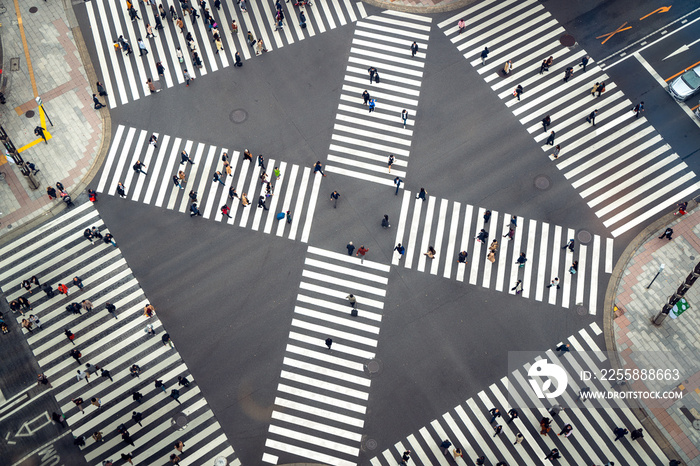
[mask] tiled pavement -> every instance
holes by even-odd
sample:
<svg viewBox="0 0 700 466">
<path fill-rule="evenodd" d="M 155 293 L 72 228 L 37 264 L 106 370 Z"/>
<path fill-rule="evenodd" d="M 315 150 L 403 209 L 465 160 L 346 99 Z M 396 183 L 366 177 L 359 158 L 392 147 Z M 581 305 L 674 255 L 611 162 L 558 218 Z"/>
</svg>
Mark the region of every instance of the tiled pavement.
<svg viewBox="0 0 700 466">
<path fill-rule="evenodd" d="M 651 234 L 632 254 L 626 264 L 620 264 L 623 270 L 615 297 L 616 310 L 613 322 L 614 338 L 623 369 L 678 369 L 680 374 L 679 381 L 655 382 L 638 382 L 630 384 L 633 390 L 654 390 L 682 392 L 683 396 L 681 400 L 664 400 L 650 405 L 642 401 L 641 405 L 649 419 L 663 432 L 684 463 L 690 465 L 700 465 L 700 430 L 693 427 L 693 419 L 700 419 L 700 359 L 697 352 L 700 347 L 700 317 L 697 311 L 700 304 L 700 286 L 696 283 L 685 295 L 691 307 L 676 319 L 666 318 L 661 326 L 657 327 L 650 322 L 659 312 L 667 299 L 683 282 L 700 258 L 700 209 L 696 208 L 681 218 L 669 216 L 670 226 L 674 231 L 672 241 L 658 238 L 668 225 L 659 223 L 659 229 Z M 666 265 L 649 289 L 647 289 L 662 264 Z"/>
</svg>

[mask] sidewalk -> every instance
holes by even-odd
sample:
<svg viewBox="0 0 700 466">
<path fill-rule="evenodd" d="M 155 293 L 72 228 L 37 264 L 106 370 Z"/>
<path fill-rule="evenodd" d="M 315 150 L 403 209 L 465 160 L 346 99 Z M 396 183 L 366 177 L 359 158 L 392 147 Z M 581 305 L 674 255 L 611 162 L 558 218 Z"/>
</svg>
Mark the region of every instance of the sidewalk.
<svg viewBox="0 0 700 466">
<path fill-rule="evenodd" d="M 469 5 L 476 3 L 481 0 L 361 0 L 365 3 L 382 8 L 411 13 L 422 14 L 438 13 L 464 9 Z"/>
<path fill-rule="evenodd" d="M 36 0 L 5 1 L 6 10 L 0 14 L 0 29 L 3 51 L 3 76 L 9 79 L 5 93 L 7 102 L 1 109 L 0 123 L 25 160 L 33 162 L 41 171 L 35 176 L 42 186 L 33 191 L 13 161 L 0 154 L 0 170 L 6 174 L 6 180 L 0 183 L 0 240 L 7 240 L 65 208 L 64 202 L 48 199 L 45 188 L 61 181 L 74 201 L 86 188 L 83 179 L 90 179 L 99 166 L 96 162 L 101 151 L 106 151 L 109 140 L 110 121 L 107 109 L 95 111 L 92 104 L 92 86 L 96 80 L 82 37 L 73 14 L 70 0 L 64 2 Z M 34 135 L 34 128 L 39 125 L 47 129 L 48 144 Z M 53 126 L 41 115 L 34 98 L 41 95 L 45 110 Z M 12 71 L 11 62 L 13 58 L 18 59 L 18 70 Z"/>
<path fill-rule="evenodd" d="M 660 400 L 651 407 L 642 399 L 639 404 L 645 436 L 654 438 L 662 448 L 688 465 L 700 465 L 700 358 L 700 283 L 696 282 L 685 295 L 691 307 L 676 319 L 667 318 L 658 328 L 651 321 L 700 260 L 700 209 L 697 205 L 682 218 L 669 214 L 645 230 L 630 244 L 615 268 L 606 297 L 606 341 L 609 351 L 617 351 L 619 358 L 618 367 L 624 369 L 678 369 L 680 376 L 678 380 L 658 381 L 639 381 L 629 384 L 630 390 L 682 392 L 682 399 Z M 668 225 L 674 230 L 672 241 L 658 238 Z M 661 264 L 666 266 L 648 289 Z M 699 419 L 695 428 L 692 422 Z M 633 426 L 624 426 L 631 431 Z"/>
</svg>

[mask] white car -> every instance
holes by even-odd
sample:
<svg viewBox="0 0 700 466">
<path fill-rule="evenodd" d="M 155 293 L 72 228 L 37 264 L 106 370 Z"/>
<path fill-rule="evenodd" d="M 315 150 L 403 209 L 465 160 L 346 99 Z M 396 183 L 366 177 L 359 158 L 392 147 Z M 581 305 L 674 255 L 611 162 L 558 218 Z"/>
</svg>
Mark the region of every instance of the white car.
<svg viewBox="0 0 700 466">
<path fill-rule="evenodd" d="M 699 66 L 684 73 L 669 83 L 667 90 L 677 101 L 684 101 L 699 91 L 700 91 L 700 66 Z"/>
</svg>

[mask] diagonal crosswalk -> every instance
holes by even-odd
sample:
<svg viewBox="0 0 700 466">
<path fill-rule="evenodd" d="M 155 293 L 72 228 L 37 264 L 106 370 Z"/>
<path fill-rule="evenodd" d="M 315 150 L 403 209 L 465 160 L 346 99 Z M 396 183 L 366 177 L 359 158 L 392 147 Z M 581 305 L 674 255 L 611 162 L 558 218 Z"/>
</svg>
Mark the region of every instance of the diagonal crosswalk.
<svg viewBox="0 0 700 466">
<path fill-rule="evenodd" d="M 84 3 L 92 37 L 99 64 L 99 74 L 107 93 L 107 105 L 111 108 L 152 95 L 146 82 L 150 78 L 164 88 L 185 84 L 183 70 L 187 70 L 195 78 L 234 65 L 236 50 L 243 61 L 256 56 L 256 49 L 249 45 L 247 35 L 249 30 L 256 40 L 262 39 L 268 52 L 356 21 L 367 16 L 363 3 L 346 0 L 317 0 L 308 5 L 296 6 L 294 1 L 279 3 L 285 17 L 283 30 L 275 30 L 276 4 L 258 0 L 247 0 L 245 13 L 236 2 L 221 2 L 221 8 L 217 10 L 211 1 L 207 7 L 216 24 L 223 47 L 219 53 L 213 41 L 213 31 L 208 27 L 198 2 L 190 2 L 200 17 L 192 21 L 189 14 L 184 14 L 178 0 L 165 0 L 156 4 L 163 5 L 166 17 L 161 19 L 158 9 L 147 2 L 132 2 L 141 19 L 132 22 L 123 1 L 93 0 Z M 134 54 L 127 56 L 123 50 L 115 50 L 113 44 L 122 35 L 132 46 Z M 184 32 L 180 31 L 169 11 L 171 6 L 184 23 Z M 137 42 L 139 38 L 143 39 L 149 53 L 141 58 Z M 302 10 L 306 18 L 306 28 L 301 28 L 299 16 Z M 202 66 L 194 65 L 192 51 L 196 51 Z M 147 24 L 153 27 L 154 37 L 147 37 Z M 157 65 L 160 61 L 164 67 L 163 75 L 159 76 Z M 186 39 L 187 32 L 192 35 L 194 50 Z M 178 57 L 178 48 L 182 53 L 182 63 Z M 232 25 L 235 20 L 238 30 L 234 31 Z M 157 28 L 159 21 L 163 28 Z"/>
<path fill-rule="evenodd" d="M 487 464 L 550 464 L 544 457 L 554 448 L 559 450 L 561 457 L 556 464 L 565 465 L 600 464 L 611 461 L 617 464 L 667 464 L 666 456 L 653 441 L 614 441 L 613 428 L 621 426 L 638 428 L 639 422 L 630 408 L 621 399 L 597 400 L 600 409 L 589 409 L 578 397 L 582 387 L 570 379 L 562 399 L 567 407 L 554 418 L 548 411 L 552 408 L 552 401 L 536 399 L 528 382 L 529 363 L 503 378 L 430 423 L 370 460 L 373 466 L 397 464 L 405 450 L 412 450 L 410 464 L 430 466 L 452 464 L 452 449 L 458 447 L 462 449 L 464 458 L 453 458 L 459 465 L 470 464 L 483 454 Z M 593 323 L 567 339 L 576 357 L 570 353 L 558 359 L 570 374 L 586 370 L 598 372 L 601 364 L 606 364 L 606 357 L 594 340 L 602 333 L 597 324 Z M 568 423 L 575 428 L 570 438 L 556 435 L 541 436 L 539 422 L 542 417 L 553 417 L 552 433 L 556 434 Z M 497 421 L 503 428 L 502 434 L 495 436 L 489 410 L 494 407 L 499 409 L 503 416 Z M 595 379 L 587 382 L 587 387 L 594 391 L 614 391 L 609 382 Z M 452 444 L 448 456 L 444 455 L 440 445 L 447 438 Z M 537 360 L 546 358 L 550 361 L 557 358 L 553 350 L 546 350 Z M 519 417 L 511 421 L 507 413 L 512 407 L 518 411 Z M 516 433 L 523 435 L 523 443 L 514 444 Z M 582 351 L 596 352 L 596 360 L 591 359 L 591 355 Z"/>
<path fill-rule="evenodd" d="M 72 209 L 0 248 L 0 260 L 7 265 L 0 273 L 0 288 L 9 301 L 25 296 L 32 305 L 30 313 L 39 318 L 42 327 L 23 331 L 43 373 L 49 377 L 55 397 L 74 435 L 86 437 L 82 451 L 88 464 L 99 464 L 108 459 L 118 461 L 122 454 L 130 453 L 138 464 L 164 464 L 170 462 L 170 455 L 176 453 L 173 446 L 181 439 L 186 445 L 181 464 L 212 464 L 220 456 L 235 466 L 240 464 L 222 429 L 176 348 L 163 343 L 162 338 L 166 331 L 157 316 L 147 317 L 143 313 L 148 300 L 118 248 L 99 239 L 93 244 L 83 236 L 85 228 L 97 227 L 104 236 L 109 232 L 91 203 L 85 203 Z M 55 291 L 59 283 L 70 284 L 75 276 L 82 278 L 83 289 L 70 285 L 68 295 L 58 294 L 51 298 L 36 286 L 30 293 L 20 286 L 21 281 L 35 275 L 42 284 L 50 284 Z M 77 369 L 87 370 L 87 363 L 109 370 L 111 378 L 95 373 L 89 383 L 75 379 Z M 83 309 L 80 315 L 66 310 L 66 305 L 90 300 L 94 307 L 90 312 Z M 123 423 L 128 430 L 135 445 L 127 445 L 116 430 Z M 133 364 L 138 364 L 142 371 L 137 378 L 129 372 Z M 153 385 L 158 378 L 165 383 L 166 394 Z M 117 307 L 114 316 L 104 309 L 108 301 Z M 82 413 L 71 399 L 79 397 L 84 400 Z M 172 388 L 180 390 L 179 404 L 170 396 Z M 142 413 L 143 418 L 140 424 L 131 419 L 134 411 Z M 102 432 L 103 442 L 94 441 L 91 437 L 96 430 Z M 75 348 L 82 354 L 78 363 L 69 353 Z M 178 386 L 178 376 L 189 379 L 189 386 Z M 143 396 L 139 404 L 131 395 L 138 390 Z M 92 398 L 101 400 L 102 407 L 91 406 Z M 157 334 L 149 335 L 145 329 L 150 323 Z M 76 336 L 72 342 L 66 337 L 66 329 Z M 19 323 L 24 316 L 15 315 Z"/>
<path fill-rule="evenodd" d="M 406 189 L 403 193 L 400 215 L 396 230 L 396 244 L 401 243 L 405 250 L 404 256 L 395 251 L 391 264 L 447 278 L 512 294 L 517 281 L 521 280 L 522 290 L 520 296 L 567 308 L 582 306 L 591 314 L 597 314 L 601 298 L 598 294 L 598 282 L 601 274 L 612 274 L 614 239 L 592 235 L 589 244 L 580 244 L 576 230 L 535 220 L 516 216 L 513 239 L 508 238 L 513 214 L 492 211 L 488 222 L 484 221 L 485 208 L 477 208 L 473 205 L 427 196 L 425 202 Z M 489 235 L 483 243 L 475 239 L 483 228 Z M 493 240 L 497 241 L 493 262 L 488 257 Z M 523 268 L 516 262 L 522 252 L 527 259 Z M 559 288 L 547 286 L 554 277 L 559 279 Z M 570 239 L 575 239 L 574 251 L 570 252 L 566 245 Z M 458 257 L 461 251 L 467 251 L 466 262 L 459 262 Z M 432 259 L 426 255 L 430 246 L 436 251 Z M 572 273 L 571 268 L 576 260 L 576 271 Z"/>
<path fill-rule="evenodd" d="M 264 463 L 279 464 L 281 454 L 285 463 L 291 458 L 301 458 L 327 464 L 346 466 L 357 464 L 371 381 L 365 366 L 375 355 L 382 316 L 390 266 L 366 260 L 362 262 L 355 257 L 309 246 L 307 252 L 279 382 L 263 457 Z M 352 316 L 349 301 L 346 297 L 353 293 L 357 300 L 358 316 Z M 328 337 L 334 341 L 329 349 L 325 342 Z"/>
<path fill-rule="evenodd" d="M 405 179 L 416 116 L 432 18 L 389 10 L 363 19 L 357 22 L 351 46 L 326 165 L 326 171 L 386 185 L 393 186 L 395 177 Z M 363 91 L 369 92 L 369 99 L 375 101 L 376 106 L 371 113 L 363 99 Z M 368 73 L 369 67 L 375 67 L 380 77 L 379 83 L 372 81 Z M 419 50 L 412 57 L 411 46 L 415 42 Z M 403 109 L 408 112 L 405 125 L 402 118 Z M 394 156 L 393 166 L 388 164 L 390 154 Z"/>
<path fill-rule="evenodd" d="M 615 238 L 670 208 L 676 203 L 695 195 L 700 189 L 695 175 L 642 115 L 638 119 L 632 109 L 638 102 L 631 102 L 592 58 L 584 69 L 580 64 L 587 55 L 584 49 L 564 46 L 566 31 L 537 0 L 513 1 L 486 0 L 473 5 L 441 22 L 437 25 L 504 102 L 585 201 Z M 502 71 L 507 60 L 511 60 L 515 68 L 506 76 Z M 541 71 L 542 61 L 552 56 L 553 62 L 547 71 Z M 605 91 L 601 94 L 591 92 L 596 83 L 604 83 Z M 594 125 L 587 123 L 586 118 L 595 110 L 599 110 Z M 574 68 L 574 75 L 565 82 L 564 75 L 568 67 Z M 514 91 L 519 84 L 524 90 L 519 100 L 514 97 Z M 457 24 L 460 19 L 465 19 L 467 26 L 461 34 Z M 486 63 L 482 64 L 481 54 L 486 46 L 489 51 Z M 541 121 L 550 116 L 551 124 L 545 129 Z M 554 145 L 560 145 L 559 157 L 554 159 Z M 554 144 L 547 143 L 551 131 L 555 132 Z"/>
<path fill-rule="evenodd" d="M 113 138 L 96 191 L 117 195 L 117 185 L 121 182 L 125 188 L 126 199 L 188 213 L 192 202 L 190 191 L 197 193 L 197 204 L 203 218 L 264 232 L 307 242 L 310 232 L 322 175 L 315 176 L 312 168 L 270 159 L 260 165 L 256 155 L 249 162 L 240 152 L 135 128 L 118 125 Z M 231 171 L 230 177 L 226 172 L 223 161 L 224 154 L 228 155 Z M 177 186 L 173 180 L 182 170 L 186 180 Z M 132 168 L 140 160 L 145 166 L 142 174 Z M 183 150 L 194 163 L 181 163 Z M 229 216 L 225 218 L 220 208 L 226 204 L 230 209 Z M 240 202 L 244 193 L 251 204 L 245 208 Z M 220 183 L 213 178 L 217 171 L 222 174 Z M 257 207 L 261 195 L 265 201 L 265 207 Z M 156 145 L 148 143 L 153 134 L 158 140 Z M 235 189 L 238 197 L 231 197 L 230 188 Z M 260 179 L 266 173 L 266 183 Z M 278 219 L 277 214 L 284 214 L 284 218 Z M 280 173 L 279 178 L 275 174 L 276 167 Z M 267 181 L 272 193 L 267 192 Z"/>
</svg>

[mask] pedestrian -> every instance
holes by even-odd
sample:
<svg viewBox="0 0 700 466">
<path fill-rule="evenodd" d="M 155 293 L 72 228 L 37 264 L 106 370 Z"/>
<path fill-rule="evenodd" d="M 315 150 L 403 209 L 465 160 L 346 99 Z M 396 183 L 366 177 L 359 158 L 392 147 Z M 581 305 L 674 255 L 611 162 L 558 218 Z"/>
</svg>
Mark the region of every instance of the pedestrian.
<svg viewBox="0 0 700 466">
<path fill-rule="evenodd" d="M 47 194 L 48 195 L 50 200 L 56 199 L 58 197 L 56 191 L 53 187 L 50 186 L 46 188 Z"/>
<path fill-rule="evenodd" d="M 448 455 L 449 453 L 449 449 L 452 445 L 450 441 L 447 439 L 445 439 L 440 445 L 440 446 L 443 450 L 444 455 Z"/>
<path fill-rule="evenodd" d="M 122 453 L 121 455 L 121 459 L 126 462 L 127 462 L 132 465 L 133 465 L 132 458 L 133 460 L 133 454 L 131 453 L 126 453 L 128 454 Z"/>
<path fill-rule="evenodd" d="M 548 455 L 543 458 L 544 460 L 548 460 L 553 461 L 554 459 L 558 459 L 562 457 L 561 456 L 559 453 L 558 449 L 554 448 L 555 449 L 552 449 Z"/>
<path fill-rule="evenodd" d="M 616 441 L 622 438 L 628 434 L 629 432 L 626 428 L 620 427 L 616 427 L 613 431 L 613 432 L 616 436 L 614 440 L 615 441 Z"/>
<path fill-rule="evenodd" d="M 183 75 L 186 82 L 186 86 L 187 88 L 190 84 L 190 81 L 194 79 L 191 76 L 187 69 L 185 68 L 183 71 Z"/>
<path fill-rule="evenodd" d="M 133 364 L 130 369 L 130 373 L 133 379 L 134 376 L 140 378 L 141 367 L 136 364 Z"/>
<path fill-rule="evenodd" d="M 488 232 L 484 229 L 482 228 L 475 238 L 478 242 L 484 242 L 487 240 L 488 236 Z"/>
<path fill-rule="evenodd" d="M 551 131 L 546 143 L 553 146 L 554 144 L 555 136 L 555 132 L 553 131 Z"/>
<path fill-rule="evenodd" d="M 101 404 L 101 399 L 99 399 L 95 397 L 94 396 L 91 400 L 91 404 L 95 406 L 99 409 L 102 407 Z"/>
<path fill-rule="evenodd" d="M 244 208 L 248 206 L 250 203 L 245 192 L 244 191 L 241 195 L 240 201 Z"/>
<path fill-rule="evenodd" d="M 421 187 L 419 192 L 416 196 L 416 199 L 422 199 L 422 201 L 426 201 L 426 199 L 427 191 L 422 187 Z"/>
<path fill-rule="evenodd" d="M 142 427 L 142 423 L 141 422 L 143 418 L 143 416 L 141 412 L 133 411 L 132 414 L 132 420 L 140 426 Z"/>
<path fill-rule="evenodd" d="M 102 82 L 98 81 L 97 80 L 96 85 L 99 96 L 106 96 L 108 95 L 106 91 Z"/>
<path fill-rule="evenodd" d="M 554 149 L 554 151 L 552 155 L 554 159 L 557 159 L 559 157 L 560 151 L 561 150 L 560 145 L 556 145 Z"/>
<path fill-rule="evenodd" d="M 166 393 L 166 386 L 163 382 L 162 380 L 158 379 L 154 381 L 154 384 L 155 388 L 160 389 L 164 392 L 162 393 Z"/>
<path fill-rule="evenodd" d="M 269 51 L 265 48 L 263 39 L 261 37 L 257 42 L 257 50 L 256 55 L 260 55 L 264 52 L 265 52 Z"/>
<path fill-rule="evenodd" d="M 547 62 L 547 61 L 548 60 L 544 59 L 541 64 L 541 65 L 540 69 L 539 74 L 542 75 L 544 71 L 548 71 Z"/>
<path fill-rule="evenodd" d="M 565 70 L 564 82 L 568 82 L 568 80 L 574 73 L 574 68 L 572 67 L 567 67 Z"/>
<path fill-rule="evenodd" d="M 116 310 L 116 306 L 115 306 L 111 303 L 107 302 L 105 306 L 107 311 L 111 313 L 114 317 L 116 319 L 117 319 Z"/>
<path fill-rule="evenodd" d="M 349 294 L 346 298 L 348 301 L 351 308 L 356 309 L 357 305 L 356 304 L 356 299 L 353 294 Z"/>
<path fill-rule="evenodd" d="M 635 118 L 638 118 L 642 111 L 643 113 L 644 109 L 644 103 L 642 100 L 640 103 L 635 106 L 632 110 L 635 114 Z"/>
<path fill-rule="evenodd" d="M 94 108 L 96 110 L 100 109 L 106 106 L 106 105 L 100 102 L 96 94 L 93 94 L 93 98 Z M 47 140 L 45 139 L 44 139 L 45 141 Z"/>
<path fill-rule="evenodd" d="M 64 329 L 64 335 L 66 335 L 66 336 L 73 345 L 75 345 L 74 341 L 75 339 L 75 334 L 73 334 L 68 328 Z M 80 354 L 78 351 L 78 356 L 76 359 L 78 362 L 79 364 L 80 362 L 79 360 Z M 72 352 L 71 350 L 71 354 L 72 356 Z"/>
<path fill-rule="evenodd" d="M 467 251 L 460 251 L 458 255 L 458 263 L 462 263 L 466 264 L 467 263 L 466 258 L 467 260 L 468 255 Z"/>
<path fill-rule="evenodd" d="M 83 401 L 84 400 L 80 397 L 77 397 L 70 400 L 76 405 L 76 406 L 80 411 L 83 415 L 84 414 L 83 405 L 82 407 Z"/>
<path fill-rule="evenodd" d="M 566 343 L 568 344 L 563 344 L 557 347 L 556 350 L 560 352 L 560 356 L 570 351 L 570 344 Z"/>
<path fill-rule="evenodd" d="M 556 289 L 560 289 L 559 281 L 558 277 L 556 277 L 551 280 L 550 284 L 545 287 L 547 288 L 556 287 Z"/>
<path fill-rule="evenodd" d="M 492 416 L 489 422 L 491 424 L 493 424 L 496 420 L 497 418 L 501 417 L 501 414 L 499 409 L 495 407 L 489 410 L 489 414 Z"/>
<path fill-rule="evenodd" d="M 415 56 L 418 51 L 418 46 L 416 42 L 414 41 L 411 46 L 410 48 L 412 55 L 412 57 L 416 57 Z"/>
<path fill-rule="evenodd" d="M 89 378 L 89 374 L 79 369 L 78 368 L 76 378 L 78 382 L 82 380 L 85 380 L 88 385 L 90 383 Z"/>
<path fill-rule="evenodd" d="M 546 115 L 542 120 L 543 127 L 545 134 L 548 126 L 551 124 L 551 119 L 549 115 Z"/>
<path fill-rule="evenodd" d="M 519 416 L 519 414 L 517 410 L 513 408 L 511 408 L 508 412 L 509 418 L 507 422 L 509 424 L 514 420 L 518 418 Z"/>
<path fill-rule="evenodd" d="M 677 211 L 677 212 L 674 213 L 674 215 L 680 215 L 682 216 L 686 214 L 686 210 L 689 202 L 685 201 L 678 204 L 676 205 L 679 207 Z"/>
<path fill-rule="evenodd" d="M 483 51 L 481 53 L 481 57 L 482 65 L 485 65 L 487 57 L 488 57 L 489 51 L 487 47 L 485 47 Z M 461 34 L 461 31 L 460 32 Z"/>
<path fill-rule="evenodd" d="M 461 458 L 463 457 L 463 453 L 461 449 L 462 448 L 456 447 L 458 448 L 453 449 L 453 454 L 455 461 L 457 457 Z"/>
<path fill-rule="evenodd" d="M 597 97 L 600 97 L 602 93 L 604 93 L 606 89 L 605 88 L 605 81 L 601 82 L 597 89 Z"/>
<path fill-rule="evenodd" d="M 112 383 L 113 381 L 113 379 L 111 375 L 109 370 L 102 368 L 101 371 L 101 377 L 108 378 Z"/>
<path fill-rule="evenodd" d="M 571 434 L 573 430 L 573 426 L 572 425 L 567 423 L 562 429 L 558 435 L 558 436 L 562 436 L 563 435 L 568 438 Z"/>
<path fill-rule="evenodd" d="M 128 430 L 125 430 L 121 435 L 123 441 L 128 444 L 132 446 L 136 446 L 135 445 L 129 434 Z"/>
<path fill-rule="evenodd" d="M 85 437 L 83 436 L 79 436 L 75 438 L 74 439 L 74 445 L 81 447 L 85 446 Z"/>
<path fill-rule="evenodd" d="M 221 208 L 222 215 L 232 218 L 230 215 L 230 208 L 228 205 L 224 204 Z"/>
<path fill-rule="evenodd" d="M 583 68 L 583 72 L 587 71 L 586 70 L 586 67 L 589 61 L 590 57 L 589 55 L 585 55 L 582 59 L 581 63 L 578 65 Z"/>
<path fill-rule="evenodd" d="M 406 109 L 403 109 L 401 113 L 401 117 L 403 122 L 403 128 L 405 129 L 407 122 L 408 117 L 408 113 Z"/>
<path fill-rule="evenodd" d="M 552 417 L 556 417 L 564 408 L 557 404 L 555 404 L 550 408 L 549 413 Z"/>
<path fill-rule="evenodd" d="M 32 308 L 31 304 L 27 298 L 23 296 L 21 296 L 17 299 L 19 304 L 23 310 L 32 310 Z M 22 315 L 24 315 L 23 313 L 22 311 Z"/>
<path fill-rule="evenodd" d="M 30 332 L 30 333 L 33 332 L 32 327 L 33 324 L 29 321 L 26 319 L 22 319 L 21 322 L 21 326 Z"/>
<path fill-rule="evenodd" d="M 199 210 L 197 206 L 197 203 L 192 203 L 190 207 L 190 214 L 191 218 L 197 216 L 201 216 L 201 212 Z"/>
<path fill-rule="evenodd" d="M 569 239 L 569 241 L 564 245 L 563 245 L 561 249 L 565 249 L 567 248 L 570 250 L 568 251 L 574 253 L 575 244 L 575 240 L 573 239 Z"/>
<path fill-rule="evenodd" d="M 269 210 L 266 205 L 265 202 L 266 201 L 265 196 L 260 195 L 259 198 L 257 206 L 258 208 L 262 208 L 266 211 Z"/>
<path fill-rule="evenodd" d="M 635 441 L 636 440 L 643 438 L 643 430 L 642 428 L 638 428 L 638 429 L 632 431 L 631 434 L 631 440 Z"/>
<path fill-rule="evenodd" d="M 346 246 L 348 253 L 348 255 L 352 255 L 355 249 L 355 246 L 354 246 L 352 241 L 350 241 Z"/>
<path fill-rule="evenodd" d="M 181 403 L 178 398 L 179 398 L 180 394 L 178 389 L 172 389 L 170 394 L 169 396 L 173 399 L 179 404 L 181 404 Z"/>
<path fill-rule="evenodd" d="M 522 100 L 520 98 L 520 97 L 524 90 L 522 86 L 519 84 L 515 89 L 513 95 L 516 96 L 518 101 Z"/>
<path fill-rule="evenodd" d="M 117 193 L 118 193 L 120 197 L 125 198 L 126 196 L 125 189 L 126 189 L 122 182 L 118 182 L 117 189 Z"/>
<path fill-rule="evenodd" d="M 549 431 L 551 431 L 550 422 L 551 424 L 551 419 L 547 418 L 542 418 L 540 422 L 540 428 L 541 426 L 540 434 L 544 436 L 548 435 Z"/>
<path fill-rule="evenodd" d="M 501 71 L 505 76 L 509 75 L 513 68 L 512 60 L 508 60 L 505 64 L 503 69 Z"/>
<path fill-rule="evenodd" d="M 368 91 L 367 90 L 364 90 L 364 92 L 362 94 L 363 101 L 363 105 L 368 105 L 368 103 L 370 99 L 370 95 Z"/>
<path fill-rule="evenodd" d="M 492 214 L 491 210 L 486 210 L 483 216 L 484 224 L 486 224 L 488 223 L 490 219 Z"/>
<path fill-rule="evenodd" d="M 322 168 L 323 164 L 319 161 L 317 161 L 314 165 L 314 175 L 316 172 L 320 172 L 325 178 L 326 174 L 323 172 Z"/>
<path fill-rule="evenodd" d="M 147 166 L 140 161 L 141 160 L 137 160 L 133 166 L 133 169 L 138 175 L 139 173 L 148 174 L 142 169 L 146 167 Z"/>
<path fill-rule="evenodd" d="M 430 259 L 434 259 L 436 254 L 436 251 L 433 246 L 429 246 L 427 252 L 423 254 L 426 256 Z"/>
<path fill-rule="evenodd" d="M 327 338 L 325 341 L 325 343 L 329 350 L 330 350 L 332 345 L 333 341 L 331 338 Z"/>
<path fill-rule="evenodd" d="M 155 310 L 154 306 L 149 303 L 148 302 L 144 308 L 144 313 L 142 314 L 148 318 L 149 318 L 153 317 L 155 314 Z"/>
<path fill-rule="evenodd" d="M 483 466 L 485 463 L 485 457 L 483 454 L 475 459 L 475 464 L 478 466 Z"/>
<path fill-rule="evenodd" d="M 275 166 L 273 170 L 273 176 L 274 176 L 276 181 L 278 181 L 281 177 L 281 172 L 277 166 Z"/>
<path fill-rule="evenodd" d="M 169 345 L 172 349 L 174 346 L 170 337 L 168 333 L 166 333 L 161 337 L 163 345 Z"/>
<path fill-rule="evenodd" d="M 586 120 L 588 123 L 592 123 L 593 126 L 595 126 L 595 118 L 598 113 L 598 110 L 596 109 L 593 111 L 592 111 L 586 119 Z"/>
<path fill-rule="evenodd" d="M 498 250 L 498 246 L 499 246 L 498 242 L 495 238 L 489 246 L 488 250 L 494 253 Z"/>
<path fill-rule="evenodd" d="M 186 376 L 178 376 L 178 385 L 180 385 L 186 388 L 189 387 L 190 383 Z"/>
<path fill-rule="evenodd" d="M 389 219 L 387 214 L 385 214 L 381 222 L 381 226 L 385 229 L 390 228 Z"/>
<path fill-rule="evenodd" d="M 67 296 L 68 296 L 70 292 L 68 288 L 63 284 L 59 284 L 57 287 L 59 293 L 64 294 Z"/>
<path fill-rule="evenodd" d="M 370 99 L 368 107 L 369 107 L 369 113 L 371 113 L 375 110 L 376 104 L 376 99 Z"/>
<path fill-rule="evenodd" d="M 499 424 L 497 424 L 494 428 L 495 434 L 494 432 L 493 437 L 495 437 L 499 435 L 502 431 L 502 426 Z"/>
<path fill-rule="evenodd" d="M 461 34 L 465 31 L 466 27 L 466 23 L 464 19 L 463 18 L 459 20 L 458 25 L 459 34 Z"/>
<path fill-rule="evenodd" d="M 42 327 L 39 318 L 32 314 L 29 317 L 29 319 L 30 323 L 34 325 L 38 328 L 41 329 Z"/>
<path fill-rule="evenodd" d="M 411 450 L 405 450 L 402 456 L 402 460 L 401 461 L 405 466 L 410 458 Z"/>
<path fill-rule="evenodd" d="M 399 255 L 399 260 L 403 258 L 405 253 L 405 249 L 402 245 L 401 243 L 398 243 L 396 247 L 395 245 L 394 251 L 398 252 L 400 256 Z"/>
<path fill-rule="evenodd" d="M 145 44 L 140 37 L 137 40 L 137 44 L 140 50 L 140 55 L 138 56 L 142 56 L 144 53 L 145 51 L 145 54 L 148 54 L 148 51 Z"/>
<path fill-rule="evenodd" d="M 52 413 L 51 417 L 53 422 L 57 424 L 62 428 L 64 428 L 65 427 L 64 422 L 64 417 L 56 412 L 52 412 Z"/>
<path fill-rule="evenodd" d="M 299 24 L 301 28 L 306 28 L 306 17 L 303 10 L 300 10 L 299 17 Z"/>
<path fill-rule="evenodd" d="M 364 261 L 365 255 L 369 250 L 369 249 L 364 247 L 364 245 L 361 245 L 359 249 L 357 251 L 356 256 L 359 256 L 361 259 L 361 265 Z"/>
<path fill-rule="evenodd" d="M 180 459 L 181 461 L 180 457 L 175 454 L 171 454 L 170 459 L 170 461 L 172 464 L 179 465 Z"/>
<path fill-rule="evenodd" d="M 141 403 L 141 398 L 142 400 L 143 396 L 140 392 L 136 391 L 132 394 L 132 399 L 138 403 Z"/>
<path fill-rule="evenodd" d="M 174 185 L 180 189 L 184 189 L 184 186 L 182 186 L 181 181 L 181 179 L 179 175 L 181 172 L 184 176 L 184 172 L 180 171 L 179 171 L 178 175 L 173 175 L 172 180 Z"/>
<path fill-rule="evenodd" d="M 376 68 L 375 68 L 371 66 L 368 68 L 369 80 L 369 81 L 371 85 L 374 81 L 375 75 L 377 72 Z"/>
<path fill-rule="evenodd" d="M 522 443 L 524 439 L 524 438 L 521 433 L 517 433 L 515 437 L 515 441 L 513 444 L 513 445 L 517 445 Z"/>
<path fill-rule="evenodd" d="M 669 240 L 671 240 L 672 239 L 673 231 L 674 230 L 669 227 L 666 228 L 666 229 L 659 238 L 659 239 L 666 238 Z"/>
<path fill-rule="evenodd" d="M 333 202 L 333 207 L 336 208 L 337 206 L 337 202 L 340 196 L 340 194 L 336 191 L 338 190 L 334 190 L 330 195 L 330 201 Z"/>
<path fill-rule="evenodd" d="M 522 251 L 516 262 L 516 264 L 519 264 L 519 267 L 522 268 L 525 266 L 525 262 L 527 261 L 526 254 L 523 252 Z"/>
<path fill-rule="evenodd" d="M 569 273 L 574 276 L 577 272 L 578 268 L 578 261 L 573 261 L 573 262 L 569 269 Z"/>
<path fill-rule="evenodd" d="M 398 176 L 394 178 L 394 183 L 396 186 L 395 195 L 399 195 L 398 194 L 400 187 L 400 186 L 403 181 Z"/>
</svg>

